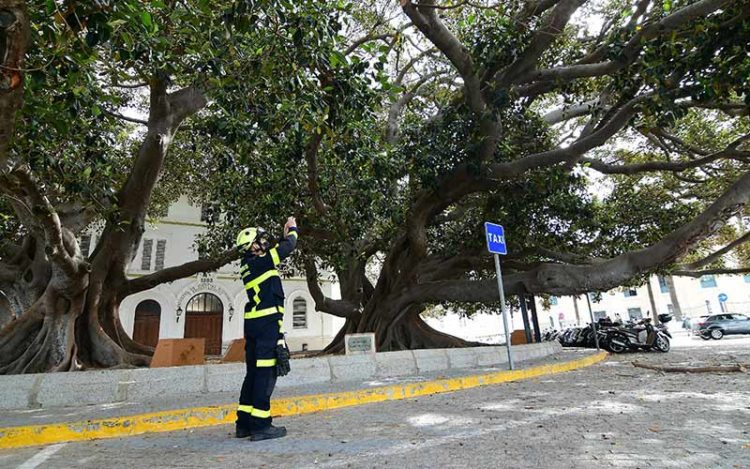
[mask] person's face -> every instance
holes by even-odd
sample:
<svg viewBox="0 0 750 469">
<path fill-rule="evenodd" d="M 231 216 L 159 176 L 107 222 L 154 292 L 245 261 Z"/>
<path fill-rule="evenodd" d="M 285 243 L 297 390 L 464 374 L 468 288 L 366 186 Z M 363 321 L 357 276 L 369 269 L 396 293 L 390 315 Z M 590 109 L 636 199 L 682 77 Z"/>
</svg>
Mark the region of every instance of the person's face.
<svg viewBox="0 0 750 469">
<path fill-rule="evenodd" d="M 251 253 L 254 255 L 259 255 L 263 253 L 262 249 L 258 243 L 253 243 L 251 246 Z"/>
</svg>

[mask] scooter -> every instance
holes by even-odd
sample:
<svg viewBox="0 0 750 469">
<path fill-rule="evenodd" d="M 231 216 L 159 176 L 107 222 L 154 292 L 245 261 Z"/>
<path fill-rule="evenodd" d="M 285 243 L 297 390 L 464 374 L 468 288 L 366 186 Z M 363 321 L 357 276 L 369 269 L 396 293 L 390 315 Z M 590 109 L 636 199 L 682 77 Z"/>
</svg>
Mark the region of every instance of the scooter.
<svg viewBox="0 0 750 469">
<path fill-rule="evenodd" d="M 612 353 L 621 353 L 627 350 L 656 350 L 662 352 L 668 352 L 671 346 L 670 343 L 671 335 L 668 331 L 664 323 L 670 321 L 671 317 L 667 319 L 665 314 L 665 321 L 660 317 L 662 324 L 656 327 L 653 326 L 650 318 L 643 319 L 639 324 L 629 327 L 612 328 L 603 332 L 605 336 L 604 342 Z"/>
</svg>

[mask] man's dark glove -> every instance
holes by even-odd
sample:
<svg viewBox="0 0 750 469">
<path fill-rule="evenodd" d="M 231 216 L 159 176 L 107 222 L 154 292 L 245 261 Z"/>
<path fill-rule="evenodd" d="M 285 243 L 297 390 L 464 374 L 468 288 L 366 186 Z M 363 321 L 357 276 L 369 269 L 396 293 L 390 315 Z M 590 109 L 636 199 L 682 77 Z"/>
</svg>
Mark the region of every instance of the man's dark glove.
<svg viewBox="0 0 750 469">
<path fill-rule="evenodd" d="M 277 376 L 283 376 L 287 375 L 290 371 L 290 353 L 288 348 L 286 344 L 279 344 L 276 348 L 276 370 Z"/>
</svg>

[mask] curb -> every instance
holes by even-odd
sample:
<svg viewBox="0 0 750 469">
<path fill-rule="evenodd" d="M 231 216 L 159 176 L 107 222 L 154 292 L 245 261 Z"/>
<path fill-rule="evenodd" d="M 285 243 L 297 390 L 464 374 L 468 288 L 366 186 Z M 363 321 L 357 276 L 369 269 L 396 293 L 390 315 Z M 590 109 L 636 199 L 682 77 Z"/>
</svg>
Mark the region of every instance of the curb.
<svg viewBox="0 0 750 469">
<path fill-rule="evenodd" d="M 52 444 L 56 443 L 122 437 L 151 433 L 164 432 L 234 423 L 236 404 L 229 405 L 189 408 L 112 418 L 64 423 L 0 428 L 0 449 Z M 591 356 L 558 364 L 539 366 L 521 370 L 505 371 L 415 383 L 408 383 L 361 390 L 277 399 L 272 402 L 272 415 L 276 417 L 299 415 L 327 410 L 393 400 L 398 400 L 532 378 L 580 369 L 600 362 L 608 356 L 605 351 Z"/>
</svg>

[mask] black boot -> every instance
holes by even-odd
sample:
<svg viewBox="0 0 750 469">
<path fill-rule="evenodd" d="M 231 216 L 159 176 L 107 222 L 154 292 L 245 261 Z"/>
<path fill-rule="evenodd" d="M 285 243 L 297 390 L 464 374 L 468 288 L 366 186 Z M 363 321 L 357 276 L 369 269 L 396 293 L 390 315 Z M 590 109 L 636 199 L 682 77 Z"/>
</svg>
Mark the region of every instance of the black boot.
<svg viewBox="0 0 750 469">
<path fill-rule="evenodd" d="M 253 431 L 251 434 L 251 441 L 258 441 L 270 439 L 280 438 L 286 436 L 287 432 L 285 427 L 282 426 L 276 427 L 272 425 L 261 430 Z"/>
<path fill-rule="evenodd" d="M 246 438 L 250 436 L 251 436 L 252 432 L 244 426 L 236 425 L 236 430 L 235 434 L 236 438 Z"/>
</svg>

